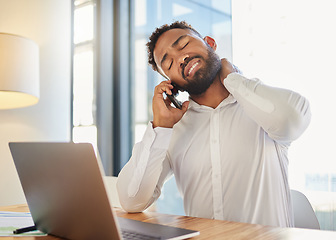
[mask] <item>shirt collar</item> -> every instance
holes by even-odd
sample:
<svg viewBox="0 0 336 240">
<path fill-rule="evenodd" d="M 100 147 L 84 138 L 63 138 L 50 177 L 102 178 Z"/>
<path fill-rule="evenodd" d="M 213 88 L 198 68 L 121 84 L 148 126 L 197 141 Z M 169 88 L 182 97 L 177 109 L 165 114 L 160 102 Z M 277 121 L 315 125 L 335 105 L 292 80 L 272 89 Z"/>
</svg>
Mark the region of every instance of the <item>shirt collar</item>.
<svg viewBox="0 0 336 240">
<path fill-rule="evenodd" d="M 198 104 L 189 97 L 189 104 L 188 109 L 192 109 L 196 111 L 213 111 L 217 109 L 219 109 L 228 105 L 236 102 L 236 100 L 231 94 L 226 98 L 214 109 L 210 107 L 203 105 Z"/>
</svg>

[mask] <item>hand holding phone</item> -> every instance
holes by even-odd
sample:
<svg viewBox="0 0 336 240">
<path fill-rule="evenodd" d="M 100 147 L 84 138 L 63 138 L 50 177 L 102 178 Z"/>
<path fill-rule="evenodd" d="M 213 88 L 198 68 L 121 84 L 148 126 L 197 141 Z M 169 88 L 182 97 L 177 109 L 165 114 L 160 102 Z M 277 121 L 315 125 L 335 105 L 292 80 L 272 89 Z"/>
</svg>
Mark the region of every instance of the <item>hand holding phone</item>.
<svg viewBox="0 0 336 240">
<path fill-rule="evenodd" d="M 166 93 L 166 94 L 169 99 L 173 104 L 176 108 L 181 109 L 182 109 L 182 104 L 178 99 L 177 101 L 176 97 L 178 94 L 178 87 L 176 86 L 177 85 L 172 83 L 173 87 L 175 87 L 171 90 L 172 92 L 172 94 L 170 95 Z"/>
<path fill-rule="evenodd" d="M 180 120 L 187 110 L 189 101 L 182 103 L 180 102 L 174 97 L 178 94 L 178 90 L 182 89 L 170 80 L 166 81 L 163 81 L 155 87 L 154 91 L 152 107 L 153 109 L 153 128 L 158 127 L 172 128 L 176 123 Z M 168 106 L 173 102 L 174 106 Z"/>
<path fill-rule="evenodd" d="M 176 108 L 181 109 L 182 109 L 182 103 L 178 100 L 176 99 L 175 95 L 170 95 L 166 94 L 167 96 L 174 105 Z"/>
</svg>

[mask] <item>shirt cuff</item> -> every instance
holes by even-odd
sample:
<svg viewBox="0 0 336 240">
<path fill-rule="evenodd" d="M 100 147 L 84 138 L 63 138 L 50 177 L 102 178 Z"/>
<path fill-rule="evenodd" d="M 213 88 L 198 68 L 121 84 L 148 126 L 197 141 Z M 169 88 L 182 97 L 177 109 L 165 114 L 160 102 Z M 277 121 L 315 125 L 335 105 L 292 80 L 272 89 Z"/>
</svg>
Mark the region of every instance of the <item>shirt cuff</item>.
<svg viewBox="0 0 336 240">
<path fill-rule="evenodd" d="M 256 92 L 256 88 L 262 83 L 259 79 L 249 79 L 237 73 L 230 73 L 224 81 L 224 85 L 227 89 L 242 106 L 246 105 L 253 106 L 266 113 L 271 113 L 275 110 L 275 106 L 270 100 L 266 98 L 261 95 Z"/>
<path fill-rule="evenodd" d="M 235 90 L 237 91 L 240 85 L 244 78 L 243 76 L 237 73 L 231 73 L 227 75 L 227 77 L 223 80 L 224 85 L 228 91 L 232 94 L 234 94 Z"/>
<path fill-rule="evenodd" d="M 148 125 L 148 126 L 147 130 L 151 132 L 150 134 L 152 135 L 153 134 L 155 138 L 155 142 L 154 140 L 152 146 L 154 148 L 164 149 L 168 149 L 170 143 L 171 137 L 173 130 L 174 129 L 170 128 L 157 127 L 153 129 L 152 123 L 151 121 Z"/>
</svg>

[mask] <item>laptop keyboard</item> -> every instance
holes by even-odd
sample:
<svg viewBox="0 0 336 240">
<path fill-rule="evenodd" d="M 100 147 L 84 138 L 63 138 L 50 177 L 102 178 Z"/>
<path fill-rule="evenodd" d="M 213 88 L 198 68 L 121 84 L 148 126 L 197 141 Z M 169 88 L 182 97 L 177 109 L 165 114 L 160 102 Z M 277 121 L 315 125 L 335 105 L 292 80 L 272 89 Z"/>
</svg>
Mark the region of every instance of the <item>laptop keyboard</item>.
<svg viewBox="0 0 336 240">
<path fill-rule="evenodd" d="M 126 230 L 122 230 L 122 238 L 128 240 L 154 240 L 161 239 L 161 237 L 157 237 L 143 234 L 131 231 Z"/>
</svg>

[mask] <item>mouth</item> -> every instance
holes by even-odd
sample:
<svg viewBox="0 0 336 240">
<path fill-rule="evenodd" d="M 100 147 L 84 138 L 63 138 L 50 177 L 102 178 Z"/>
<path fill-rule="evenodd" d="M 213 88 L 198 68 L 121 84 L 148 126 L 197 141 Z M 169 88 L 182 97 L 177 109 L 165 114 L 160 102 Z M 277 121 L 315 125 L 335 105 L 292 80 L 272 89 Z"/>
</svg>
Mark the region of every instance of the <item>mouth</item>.
<svg viewBox="0 0 336 240">
<path fill-rule="evenodd" d="M 197 71 L 200 67 L 201 63 L 200 59 L 196 58 L 194 58 L 192 59 L 186 63 L 185 67 L 182 70 L 183 76 L 184 78 L 188 77 L 192 77 Z"/>
</svg>

